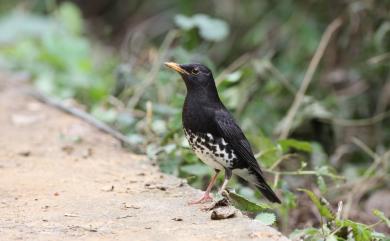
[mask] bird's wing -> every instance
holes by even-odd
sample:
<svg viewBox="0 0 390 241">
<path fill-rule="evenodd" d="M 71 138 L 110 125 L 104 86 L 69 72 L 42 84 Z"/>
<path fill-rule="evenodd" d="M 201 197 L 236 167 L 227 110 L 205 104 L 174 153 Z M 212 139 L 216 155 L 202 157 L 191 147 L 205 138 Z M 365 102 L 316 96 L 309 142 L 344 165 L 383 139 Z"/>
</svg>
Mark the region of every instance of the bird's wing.
<svg viewBox="0 0 390 241">
<path fill-rule="evenodd" d="M 236 154 L 240 160 L 246 161 L 249 167 L 260 174 L 263 174 L 256 159 L 253 154 L 251 147 L 248 141 L 242 131 L 228 111 L 224 109 L 220 109 L 215 112 L 215 118 L 218 134 L 225 139 L 225 141 L 231 145 Z"/>
<path fill-rule="evenodd" d="M 259 189 L 266 198 L 272 202 L 282 203 L 277 196 L 266 182 L 264 178 L 263 174 L 257 161 L 253 154 L 249 143 L 239 126 L 236 123 L 233 118 L 227 110 L 222 109 L 215 112 L 215 119 L 217 130 L 219 135 L 224 138 L 226 142 L 230 144 L 240 161 L 246 162 L 248 169 L 246 174 L 245 174 L 247 178 L 254 175 L 256 179 L 254 183 Z"/>
</svg>

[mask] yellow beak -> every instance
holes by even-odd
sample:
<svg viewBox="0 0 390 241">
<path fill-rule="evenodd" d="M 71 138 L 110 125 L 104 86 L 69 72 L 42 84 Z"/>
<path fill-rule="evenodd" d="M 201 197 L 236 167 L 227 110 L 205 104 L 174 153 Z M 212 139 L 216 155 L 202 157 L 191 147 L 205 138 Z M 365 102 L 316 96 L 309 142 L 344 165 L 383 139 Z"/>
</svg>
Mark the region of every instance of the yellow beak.
<svg viewBox="0 0 390 241">
<path fill-rule="evenodd" d="M 178 72 L 179 73 L 189 75 L 189 74 L 185 69 L 181 68 L 179 64 L 172 62 L 166 62 L 165 65 L 170 68 Z"/>
</svg>

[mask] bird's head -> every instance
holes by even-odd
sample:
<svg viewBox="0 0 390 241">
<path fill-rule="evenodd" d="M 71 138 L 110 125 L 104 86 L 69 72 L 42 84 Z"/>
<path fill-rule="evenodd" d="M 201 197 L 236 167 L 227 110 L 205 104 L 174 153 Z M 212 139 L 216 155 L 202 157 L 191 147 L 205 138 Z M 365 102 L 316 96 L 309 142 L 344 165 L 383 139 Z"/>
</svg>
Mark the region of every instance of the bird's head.
<svg viewBox="0 0 390 241">
<path fill-rule="evenodd" d="M 171 62 L 166 62 L 165 65 L 179 73 L 184 81 L 189 92 L 199 90 L 210 92 L 217 92 L 214 79 L 211 71 L 205 66 L 201 64 L 193 63 L 195 64 L 179 64 Z"/>
</svg>

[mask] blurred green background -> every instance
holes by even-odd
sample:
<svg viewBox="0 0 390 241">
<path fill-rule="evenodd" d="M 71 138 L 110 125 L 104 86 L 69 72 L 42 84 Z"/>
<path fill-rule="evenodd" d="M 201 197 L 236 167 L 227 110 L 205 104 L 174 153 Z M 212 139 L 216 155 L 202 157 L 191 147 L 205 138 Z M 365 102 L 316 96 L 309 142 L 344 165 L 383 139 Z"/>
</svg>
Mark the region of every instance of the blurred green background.
<svg viewBox="0 0 390 241">
<path fill-rule="evenodd" d="M 162 64 L 167 60 L 181 63 L 202 62 L 213 70 L 221 97 L 241 125 L 253 146 L 269 180 L 283 198 L 283 204 L 272 211 L 278 217 L 275 226 L 293 238 L 303 234 L 309 240 L 316 240 L 320 237 L 328 240 L 348 240 L 339 232 L 348 226 L 353 232 L 355 241 L 381 236 L 373 230 L 389 234 L 389 224 L 384 224 L 390 213 L 389 169 L 390 143 L 390 1 L 358 0 L 344 1 L 308 0 L 258 1 L 252 0 L 200 1 L 178 0 L 156 1 L 119 0 L 69 1 L 39 0 L 21 1 L 1 0 L 0 5 L 0 68 L 26 74 L 40 91 L 55 98 L 77 100 L 93 115 L 126 135 L 134 148 L 140 150 L 159 165 L 162 171 L 186 178 L 190 184 L 198 188 L 204 188 L 211 174 L 211 169 L 200 163 L 188 148 L 181 127 L 181 108 L 185 95 L 185 87 L 178 75 L 164 68 Z M 299 90 L 308 67 L 326 29 L 337 18 L 342 25 L 334 31 L 306 92 L 289 128 L 285 123 L 285 118 Z M 315 206 L 334 210 L 341 199 L 344 203 L 341 225 L 329 226 L 323 219 L 325 214 L 316 210 Z M 250 188 L 241 180 L 236 179 L 229 185 L 246 198 L 259 202 L 261 195 Z M 329 201 L 329 205 L 317 204 L 297 188 L 306 188 Z M 381 215 L 372 213 L 376 208 L 382 211 Z"/>
</svg>

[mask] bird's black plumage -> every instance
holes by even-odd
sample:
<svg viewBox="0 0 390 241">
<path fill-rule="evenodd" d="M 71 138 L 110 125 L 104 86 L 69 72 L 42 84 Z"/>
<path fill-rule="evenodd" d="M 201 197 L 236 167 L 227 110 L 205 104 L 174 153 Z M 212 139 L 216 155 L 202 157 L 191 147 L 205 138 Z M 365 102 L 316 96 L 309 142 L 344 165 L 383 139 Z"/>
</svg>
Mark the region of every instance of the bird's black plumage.
<svg viewBox="0 0 390 241">
<path fill-rule="evenodd" d="M 208 68 L 200 64 L 190 64 L 180 65 L 173 63 L 166 63 L 166 65 L 180 73 L 187 87 L 187 94 L 184 103 L 182 117 L 184 130 L 191 147 L 199 158 L 204 162 L 218 171 L 224 170 L 226 183 L 230 178 L 233 173 L 255 185 L 269 201 L 281 203 L 279 199 L 266 182 L 259 165 L 253 154 L 250 144 L 240 128 L 236 123 L 232 116 L 220 100 L 212 73 Z"/>
</svg>

